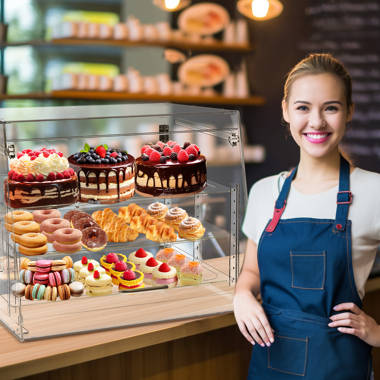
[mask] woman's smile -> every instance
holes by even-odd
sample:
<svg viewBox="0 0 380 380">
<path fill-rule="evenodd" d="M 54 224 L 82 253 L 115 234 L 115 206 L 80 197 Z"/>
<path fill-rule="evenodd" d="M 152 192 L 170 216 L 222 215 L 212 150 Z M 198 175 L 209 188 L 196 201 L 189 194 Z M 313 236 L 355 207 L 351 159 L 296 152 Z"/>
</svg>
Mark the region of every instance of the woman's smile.
<svg viewBox="0 0 380 380">
<path fill-rule="evenodd" d="M 303 134 L 307 140 L 308 141 L 314 144 L 319 144 L 323 143 L 327 141 L 331 135 L 331 133 L 323 132 L 312 132 L 308 133 L 303 133 Z"/>
</svg>

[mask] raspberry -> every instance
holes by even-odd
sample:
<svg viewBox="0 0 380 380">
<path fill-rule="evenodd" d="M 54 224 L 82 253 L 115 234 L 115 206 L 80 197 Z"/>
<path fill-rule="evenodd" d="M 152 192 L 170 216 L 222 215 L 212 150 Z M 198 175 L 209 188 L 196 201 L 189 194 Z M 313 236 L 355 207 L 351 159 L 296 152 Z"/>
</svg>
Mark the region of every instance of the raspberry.
<svg viewBox="0 0 380 380">
<path fill-rule="evenodd" d="M 149 156 L 153 150 L 149 145 L 148 147 L 144 152 L 145 154 Z"/>
<path fill-rule="evenodd" d="M 164 155 L 166 156 L 170 156 L 172 152 L 172 149 L 168 146 L 164 148 L 163 151 Z"/>
<path fill-rule="evenodd" d="M 48 152 L 44 151 L 43 154 L 44 157 L 47 158 L 48 158 L 50 154 Z"/>
<path fill-rule="evenodd" d="M 24 153 L 29 154 L 27 153 L 31 152 L 31 149 L 25 149 L 21 152 Z"/>
<path fill-rule="evenodd" d="M 155 145 L 161 146 L 159 147 L 162 149 L 164 149 L 165 145 L 165 143 L 161 141 L 157 141 Z"/>
<path fill-rule="evenodd" d="M 177 143 L 175 141 L 169 140 L 167 143 L 168 146 L 171 147 L 175 146 Z"/>
<path fill-rule="evenodd" d="M 67 179 L 71 177 L 70 172 L 69 174 L 69 170 L 65 169 L 67 170 L 64 170 L 62 174 L 63 174 L 64 178 L 68 178 Z"/>
<path fill-rule="evenodd" d="M 151 154 L 149 156 L 149 160 L 153 162 L 159 162 L 161 156 L 159 152 L 153 150 Z"/>
<path fill-rule="evenodd" d="M 142 248 L 141 248 L 137 250 L 135 254 L 136 257 L 143 258 L 147 256 L 147 255 L 144 249 Z"/>
<path fill-rule="evenodd" d="M 115 263 L 119 261 L 118 258 L 118 256 L 114 253 L 111 253 L 107 254 L 106 258 L 106 262 L 109 263 Z"/>
<path fill-rule="evenodd" d="M 35 179 L 34 175 L 31 173 L 29 173 L 26 178 L 26 181 L 29 182 L 33 182 Z"/>
<path fill-rule="evenodd" d="M 8 178 L 11 179 L 12 179 L 12 177 L 15 172 L 12 170 L 11 169 L 8 173 Z"/>
<path fill-rule="evenodd" d="M 63 153 L 61 152 L 59 152 L 57 153 L 59 157 L 63 157 Z"/>
<path fill-rule="evenodd" d="M 38 157 L 36 156 L 31 156 L 30 159 L 32 161 L 36 159 Z"/>
<path fill-rule="evenodd" d="M 60 180 L 65 178 L 64 174 L 62 173 L 57 173 L 56 175 L 56 179 Z"/>
<path fill-rule="evenodd" d="M 84 265 L 86 265 L 88 261 L 86 256 L 83 256 L 81 260 L 81 263 Z"/>
<path fill-rule="evenodd" d="M 186 150 L 186 151 L 189 155 L 192 154 L 195 156 L 197 155 L 197 151 L 193 145 L 188 146 L 185 150 Z"/>
<path fill-rule="evenodd" d="M 13 180 L 17 181 L 18 179 L 18 173 L 14 172 L 12 176 L 12 180 Z"/>
<path fill-rule="evenodd" d="M 18 159 L 23 156 L 23 153 L 17 153 L 17 159 Z"/>
<path fill-rule="evenodd" d="M 170 268 L 168 264 L 166 263 L 164 263 L 159 266 L 159 271 L 162 272 L 169 272 L 170 270 Z"/>
<path fill-rule="evenodd" d="M 56 178 L 56 174 L 54 172 L 50 172 L 47 177 L 47 180 L 52 181 L 54 181 Z"/>
<path fill-rule="evenodd" d="M 18 174 L 17 181 L 21 182 L 25 181 L 25 176 L 22 174 Z"/>
<path fill-rule="evenodd" d="M 118 157 L 118 153 L 117 152 L 113 152 L 113 154 L 112 152 L 110 156 L 114 158 Z"/>
<path fill-rule="evenodd" d="M 195 144 L 192 144 L 192 145 L 197 151 L 198 153 L 200 151 L 199 147 Z"/>
<path fill-rule="evenodd" d="M 134 280 L 136 277 L 135 273 L 131 270 L 126 270 L 123 274 L 123 279 L 128 280 Z"/>
<path fill-rule="evenodd" d="M 141 149 L 141 154 L 145 153 L 148 148 L 152 148 L 148 145 L 144 145 Z"/>
<path fill-rule="evenodd" d="M 94 271 L 94 266 L 92 262 L 89 263 L 87 269 L 88 267 L 88 271 L 92 271 L 90 272 Z"/>
<path fill-rule="evenodd" d="M 172 147 L 174 148 L 172 148 L 175 153 L 178 153 L 181 149 L 180 145 L 177 144 Z"/>
<path fill-rule="evenodd" d="M 127 270 L 127 264 L 123 261 L 119 261 L 115 263 L 115 270 L 119 272 L 123 272 L 123 271 Z"/>
<path fill-rule="evenodd" d="M 74 175 L 75 172 L 74 169 L 70 168 L 68 169 L 71 176 Z"/>
<path fill-rule="evenodd" d="M 189 156 L 187 152 L 184 150 L 180 150 L 178 154 L 178 161 L 181 162 L 187 162 L 189 160 Z"/>
<path fill-rule="evenodd" d="M 98 146 L 95 151 L 101 158 L 105 158 L 106 154 L 106 149 L 102 146 Z"/>
<path fill-rule="evenodd" d="M 94 277 L 95 279 L 99 279 L 100 278 L 100 274 L 99 271 L 96 270 L 94 273 Z"/>
<path fill-rule="evenodd" d="M 148 259 L 146 263 L 147 266 L 152 267 L 157 266 L 158 264 L 158 262 L 152 257 Z"/>
<path fill-rule="evenodd" d="M 44 181 L 45 178 L 44 177 L 42 174 L 38 174 L 36 177 L 36 180 L 40 182 Z"/>
</svg>

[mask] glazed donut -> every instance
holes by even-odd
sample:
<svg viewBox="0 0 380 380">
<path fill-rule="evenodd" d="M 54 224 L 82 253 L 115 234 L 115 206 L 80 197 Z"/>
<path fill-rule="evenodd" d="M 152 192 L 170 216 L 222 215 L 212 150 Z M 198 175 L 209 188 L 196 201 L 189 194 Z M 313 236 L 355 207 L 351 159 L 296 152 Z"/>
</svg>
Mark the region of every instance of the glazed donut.
<svg viewBox="0 0 380 380">
<path fill-rule="evenodd" d="M 77 216 L 78 215 L 80 217 L 88 216 L 90 215 L 82 211 L 76 210 L 72 210 L 65 213 L 64 218 L 65 219 L 71 222 L 73 217 Z"/>
<path fill-rule="evenodd" d="M 153 202 L 155 203 L 151 203 L 147 208 L 147 213 L 154 218 L 163 220 L 165 216 L 168 211 L 168 207 L 164 204 L 159 202 Z"/>
<path fill-rule="evenodd" d="M 60 243 L 56 241 L 54 241 L 53 244 L 54 249 L 59 252 L 70 253 L 74 253 L 78 251 L 82 248 L 82 244 L 81 241 L 80 241 L 76 243 L 68 244 Z"/>
<path fill-rule="evenodd" d="M 73 244 L 81 241 L 82 236 L 82 232 L 80 230 L 71 228 L 62 228 L 55 230 L 53 234 L 53 241 L 55 241 L 62 244 Z"/>
<path fill-rule="evenodd" d="M 26 211 L 20 210 L 14 210 L 16 211 L 9 212 L 5 215 L 5 219 L 6 223 L 12 224 L 19 221 L 33 221 L 33 217 L 32 213 Z"/>
<path fill-rule="evenodd" d="M 48 251 L 48 246 L 46 245 L 39 247 L 32 248 L 28 247 L 25 247 L 21 245 L 19 245 L 18 248 L 19 252 L 24 255 L 29 256 L 43 255 L 44 254 Z"/>
<path fill-rule="evenodd" d="M 37 222 L 33 221 L 17 221 L 19 222 L 15 222 L 12 226 L 12 232 L 13 232 L 19 235 L 32 232 L 40 232 L 40 226 Z"/>
<path fill-rule="evenodd" d="M 45 232 L 49 234 L 52 234 L 55 230 L 63 228 L 69 228 L 70 226 L 70 222 L 65 219 L 57 218 L 51 218 L 43 221 L 40 226 L 41 230 L 41 231 Z"/>
<path fill-rule="evenodd" d="M 94 220 L 91 216 L 83 216 L 85 217 L 77 218 L 73 218 L 71 223 L 73 228 L 80 230 L 82 230 L 88 227 L 100 227 Z"/>
<path fill-rule="evenodd" d="M 21 235 L 12 235 L 12 239 L 17 243 L 25 247 L 32 248 L 39 247 L 44 245 L 47 243 L 47 239 L 45 235 L 41 233 L 37 233 L 31 232 L 30 233 L 26 233 Z"/>
<path fill-rule="evenodd" d="M 55 209 L 47 209 L 45 210 L 36 210 L 32 212 L 34 219 L 36 222 L 41 223 L 45 220 L 51 218 L 60 218 L 61 216 L 61 214 L 59 210 Z"/>
<path fill-rule="evenodd" d="M 106 246 L 107 242 L 107 237 L 106 233 L 103 229 L 96 227 L 87 227 L 89 228 L 85 228 L 82 232 L 82 243 L 85 248 L 91 251 L 97 251 L 102 249 Z"/>
<path fill-rule="evenodd" d="M 188 217 L 188 216 L 187 212 L 183 209 L 178 207 L 174 207 L 169 209 L 165 216 L 164 220 L 167 224 L 171 225 L 174 229 L 178 230 L 178 227 L 181 222 Z"/>
</svg>

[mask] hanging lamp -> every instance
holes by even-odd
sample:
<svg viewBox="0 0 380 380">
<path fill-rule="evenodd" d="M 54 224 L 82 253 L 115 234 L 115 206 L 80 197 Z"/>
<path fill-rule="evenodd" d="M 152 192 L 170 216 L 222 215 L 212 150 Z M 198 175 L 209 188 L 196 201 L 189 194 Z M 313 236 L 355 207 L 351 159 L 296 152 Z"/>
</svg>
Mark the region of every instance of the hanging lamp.
<svg viewBox="0 0 380 380">
<path fill-rule="evenodd" d="M 174 12 L 179 10 L 182 9 L 190 4 L 190 0 L 153 0 L 153 4 L 162 9 L 169 12 Z"/>
<path fill-rule="evenodd" d="M 278 0 L 239 0 L 237 4 L 237 8 L 239 12 L 245 16 L 254 20 L 261 21 L 268 20 L 276 17 L 280 15 L 283 9 L 283 4 Z"/>
</svg>

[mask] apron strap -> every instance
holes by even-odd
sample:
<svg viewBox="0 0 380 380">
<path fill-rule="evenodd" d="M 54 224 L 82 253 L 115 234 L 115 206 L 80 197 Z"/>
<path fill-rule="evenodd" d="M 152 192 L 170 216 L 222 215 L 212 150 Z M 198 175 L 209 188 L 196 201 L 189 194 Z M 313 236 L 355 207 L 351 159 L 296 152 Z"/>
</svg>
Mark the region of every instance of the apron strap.
<svg viewBox="0 0 380 380">
<path fill-rule="evenodd" d="M 340 161 L 339 188 L 337 196 L 337 206 L 335 222 L 335 228 L 339 231 L 344 231 L 346 227 L 349 207 L 352 202 L 352 194 L 350 191 L 350 167 L 348 162 L 341 156 Z M 288 195 L 291 187 L 291 183 L 295 176 L 298 168 L 298 166 L 292 170 L 290 175 L 286 178 L 279 195 L 276 201 L 272 220 L 270 221 L 265 230 L 267 232 L 273 232 L 275 229 L 285 209 Z"/>
</svg>

